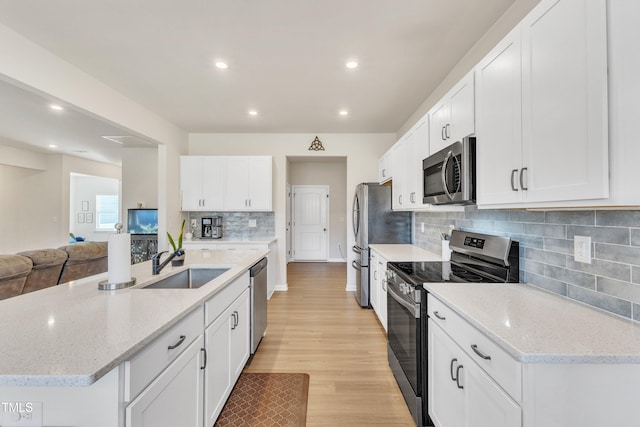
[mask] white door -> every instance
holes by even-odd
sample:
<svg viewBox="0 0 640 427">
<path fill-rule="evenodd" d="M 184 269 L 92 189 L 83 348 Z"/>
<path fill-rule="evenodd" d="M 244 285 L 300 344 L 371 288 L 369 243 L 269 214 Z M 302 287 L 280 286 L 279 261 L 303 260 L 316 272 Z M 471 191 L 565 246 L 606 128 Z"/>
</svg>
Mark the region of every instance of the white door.
<svg viewBox="0 0 640 427">
<path fill-rule="evenodd" d="M 296 261 L 327 261 L 328 229 L 328 186 L 293 186 L 293 230 L 294 234 L 293 257 Z"/>
<path fill-rule="evenodd" d="M 286 202 L 286 243 L 287 259 L 287 263 L 293 260 L 292 235 L 292 215 L 291 211 L 292 205 L 291 201 L 292 197 L 292 190 L 290 184 L 287 183 L 286 188 L 286 195 L 287 193 Z"/>
</svg>

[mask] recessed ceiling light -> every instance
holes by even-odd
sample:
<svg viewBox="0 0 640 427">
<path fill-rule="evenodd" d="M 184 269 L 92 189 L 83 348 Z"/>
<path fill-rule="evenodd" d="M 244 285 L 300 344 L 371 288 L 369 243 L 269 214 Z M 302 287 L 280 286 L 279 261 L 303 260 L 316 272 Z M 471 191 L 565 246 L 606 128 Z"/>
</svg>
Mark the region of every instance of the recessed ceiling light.
<svg viewBox="0 0 640 427">
<path fill-rule="evenodd" d="M 220 69 L 226 69 L 228 68 L 228 64 L 226 62 L 222 61 L 216 61 L 215 64 L 216 67 Z"/>
<path fill-rule="evenodd" d="M 56 104 L 50 104 L 50 108 L 57 111 L 61 111 L 65 109 L 61 106 Z"/>
<path fill-rule="evenodd" d="M 58 147 L 57 145 L 53 144 L 49 144 L 48 147 L 54 149 Z"/>
<path fill-rule="evenodd" d="M 248 114 L 252 116 L 257 116 L 258 114 L 259 113 L 255 110 L 250 110 L 249 109 Z"/>
<path fill-rule="evenodd" d="M 354 69 L 358 66 L 358 62 L 356 60 L 352 59 L 346 62 L 346 67 L 350 69 Z"/>
<path fill-rule="evenodd" d="M 339 115 L 343 116 L 347 116 L 349 114 L 347 110 L 340 110 L 339 113 Z"/>
</svg>

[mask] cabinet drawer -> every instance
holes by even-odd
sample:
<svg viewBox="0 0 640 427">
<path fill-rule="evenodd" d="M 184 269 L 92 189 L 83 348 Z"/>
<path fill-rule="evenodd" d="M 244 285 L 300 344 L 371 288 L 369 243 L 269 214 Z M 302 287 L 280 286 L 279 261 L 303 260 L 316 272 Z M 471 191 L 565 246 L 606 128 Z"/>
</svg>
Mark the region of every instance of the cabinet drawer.
<svg viewBox="0 0 640 427">
<path fill-rule="evenodd" d="M 470 324 L 431 294 L 428 294 L 428 314 L 431 320 L 438 325 L 484 370 L 517 402 L 521 402 L 522 394 L 522 374 L 521 363 L 515 359 L 489 338 Z"/>
<path fill-rule="evenodd" d="M 228 285 L 205 303 L 205 326 L 207 326 L 226 310 L 233 302 L 237 297 L 241 295 L 244 290 L 249 287 L 250 281 L 249 272 L 248 271 Z"/>
<path fill-rule="evenodd" d="M 203 308 L 200 306 L 138 353 L 131 359 L 125 363 L 125 401 L 131 401 L 195 340 L 203 331 Z"/>
</svg>

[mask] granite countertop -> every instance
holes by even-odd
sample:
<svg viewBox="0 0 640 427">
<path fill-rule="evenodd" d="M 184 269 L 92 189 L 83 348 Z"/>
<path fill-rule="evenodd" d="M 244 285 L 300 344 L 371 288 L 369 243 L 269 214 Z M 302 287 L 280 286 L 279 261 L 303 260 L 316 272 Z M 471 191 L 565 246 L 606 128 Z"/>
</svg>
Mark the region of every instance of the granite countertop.
<svg viewBox="0 0 640 427">
<path fill-rule="evenodd" d="M 218 239 L 206 238 L 197 238 L 195 237 L 190 240 L 184 240 L 183 243 L 200 245 L 198 244 L 266 244 L 270 244 L 276 241 L 278 239 L 275 237 L 249 237 L 245 238 L 231 237 L 226 237 L 222 236 L 224 237 Z"/>
<path fill-rule="evenodd" d="M 98 291 L 98 282 L 107 278 L 106 273 L 16 297 L 0 301 L 0 386 L 86 386 L 95 382 L 121 363 L 128 359 L 235 279 L 268 253 L 268 251 L 186 250 L 185 266 L 179 267 L 166 266 L 156 277 L 151 274 L 151 261 L 132 265 L 132 276 L 138 280 L 135 287 L 114 291 Z M 198 289 L 139 289 L 144 286 L 190 267 L 231 267 L 228 271 Z"/>
<path fill-rule="evenodd" d="M 442 259 L 441 254 L 430 251 L 411 244 L 370 244 L 369 247 L 374 250 L 382 256 L 388 261 L 394 262 L 403 261 L 409 262 L 412 261 L 441 261 Z"/>
<path fill-rule="evenodd" d="M 524 284 L 504 284 L 439 283 L 424 285 L 428 291 L 520 361 L 527 363 L 640 363 L 640 326 L 636 323 L 577 302 Z"/>
</svg>

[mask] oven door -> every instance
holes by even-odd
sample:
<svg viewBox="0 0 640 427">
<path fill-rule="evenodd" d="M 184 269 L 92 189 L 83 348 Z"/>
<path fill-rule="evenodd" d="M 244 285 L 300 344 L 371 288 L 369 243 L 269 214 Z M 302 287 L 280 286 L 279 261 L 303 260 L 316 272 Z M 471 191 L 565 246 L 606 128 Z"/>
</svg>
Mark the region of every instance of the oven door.
<svg viewBox="0 0 640 427">
<path fill-rule="evenodd" d="M 421 363 L 422 356 L 421 351 L 421 338 L 422 332 L 420 314 L 420 303 L 411 302 L 408 298 L 400 293 L 396 283 L 389 281 L 387 292 L 388 336 L 389 346 L 414 392 L 415 396 L 422 396 L 422 383 L 420 379 L 422 374 Z"/>
</svg>

